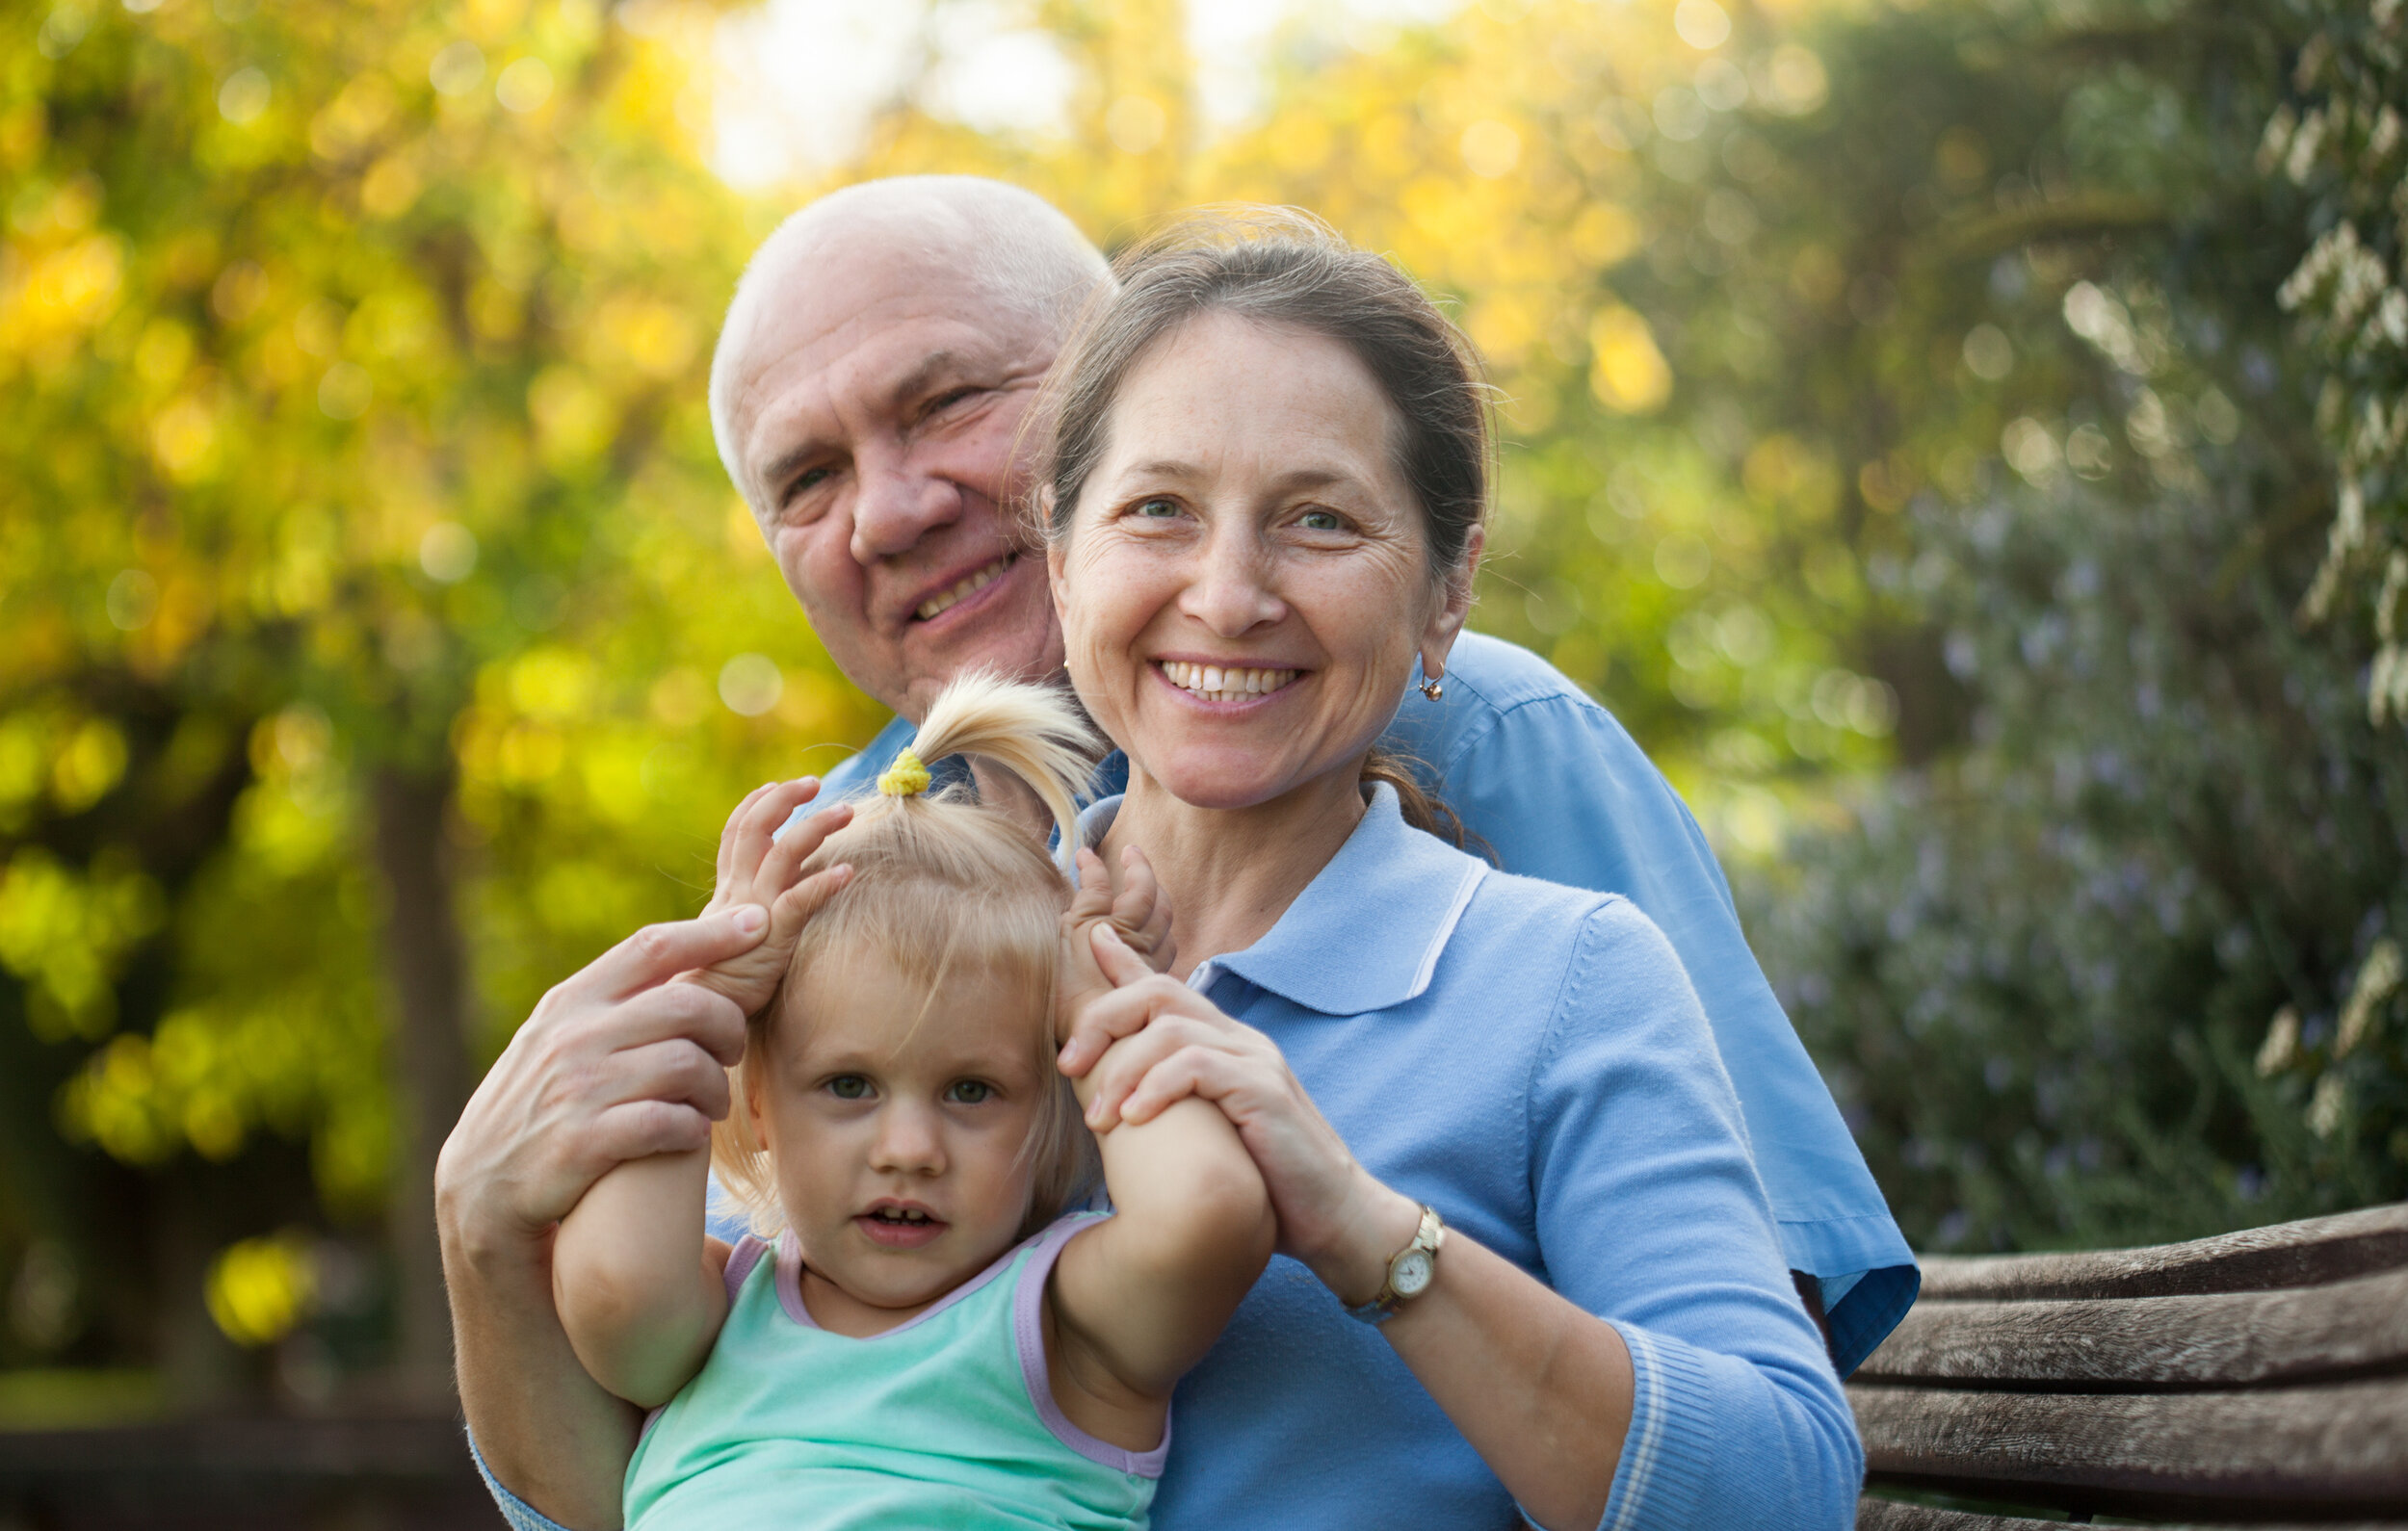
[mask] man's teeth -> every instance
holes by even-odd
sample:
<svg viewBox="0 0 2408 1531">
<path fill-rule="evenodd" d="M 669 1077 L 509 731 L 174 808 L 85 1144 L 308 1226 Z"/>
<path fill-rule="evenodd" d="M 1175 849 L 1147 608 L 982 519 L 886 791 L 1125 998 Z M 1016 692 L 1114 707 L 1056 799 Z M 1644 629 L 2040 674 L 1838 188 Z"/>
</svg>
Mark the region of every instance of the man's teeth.
<svg viewBox="0 0 2408 1531">
<path fill-rule="evenodd" d="M 924 602 L 917 608 L 916 614 L 919 619 L 927 620 L 934 617 L 1001 576 L 1010 564 L 1010 557 L 998 559 L 966 578 L 951 588 Z"/>
<path fill-rule="evenodd" d="M 1296 679 L 1299 672 L 1294 669 L 1265 669 L 1217 666 L 1177 662 L 1163 662 L 1162 670 L 1174 685 L 1207 700 L 1229 701 L 1274 691 Z"/>
</svg>

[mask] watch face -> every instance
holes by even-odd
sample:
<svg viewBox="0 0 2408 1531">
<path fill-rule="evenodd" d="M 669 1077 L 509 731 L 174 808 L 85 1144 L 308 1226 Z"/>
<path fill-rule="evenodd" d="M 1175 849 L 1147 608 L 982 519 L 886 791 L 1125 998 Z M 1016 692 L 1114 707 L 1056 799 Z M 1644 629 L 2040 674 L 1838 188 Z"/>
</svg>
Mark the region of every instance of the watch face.
<svg viewBox="0 0 2408 1531">
<path fill-rule="evenodd" d="M 1390 1282 L 1393 1290 L 1400 1297 L 1409 1298 L 1417 1296 L 1428 1286 L 1434 1274 L 1434 1263 L 1428 1252 L 1415 1248 L 1400 1257 L 1392 1267 Z"/>
</svg>

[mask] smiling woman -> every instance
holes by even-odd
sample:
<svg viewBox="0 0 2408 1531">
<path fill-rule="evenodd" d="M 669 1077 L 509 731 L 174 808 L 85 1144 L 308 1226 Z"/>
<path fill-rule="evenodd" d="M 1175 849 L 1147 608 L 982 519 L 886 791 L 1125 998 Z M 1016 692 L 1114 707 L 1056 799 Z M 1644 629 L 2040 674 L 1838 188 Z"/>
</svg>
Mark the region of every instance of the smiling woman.
<svg viewBox="0 0 2408 1531">
<path fill-rule="evenodd" d="M 1073 512 L 1085 497 L 1106 504 L 1097 536 L 1075 541 L 1083 580 L 1133 591 L 1179 584 L 1179 610 L 1197 623 L 1174 640 L 1157 606 L 1152 638 L 1102 630 L 1084 613 L 1061 612 L 1070 670 L 1086 703 L 1115 741 L 1129 736 L 1137 709 L 1187 705 L 1234 725 L 1279 732 L 1302 775 L 1338 758 L 1360 758 L 1357 774 L 1390 783 L 1416 827 L 1453 830 L 1453 816 L 1372 750 L 1414 660 L 1434 684 L 1467 612 L 1483 532 L 1491 442 L 1477 361 L 1467 343 L 1395 268 L 1353 251 L 1302 215 L 1259 212 L 1248 221 L 1181 223 L 1128 260 L 1136 278 L 1079 339 L 1075 362 L 1059 370 L 1042 414 L 1059 422 L 1045 484 L 1058 587 L 1068 573 Z M 1210 780 L 1215 753 L 1234 736 L 1208 728 L 1187 733 L 1180 759 L 1155 762 L 1214 806 L 1235 806 Z M 1303 597 L 1304 619 L 1285 622 L 1286 581 L 1256 578 L 1274 561 L 1289 579 L 1330 589 Z M 1108 682 L 1109 656 L 1146 644 L 1146 664 Z M 1316 620 L 1348 621 L 1359 613 L 1372 623 L 1364 635 L 1317 633 Z M 1191 582 L 1179 571 L 1197 558 L 1206 572 Z M 1139 602 L 1113 602 L 1112 611 L 1137 616 Z"/>
<path fill-rule="evenodd" d="M 1104 1137 L 1206 1100 L 1227 1117 L 1260 1171 L 1291 1265 L 1269 1272 L 1180 1391 L 1181 1428 L 1154 1507 L 1159 1526 L 1428 1524 L 1801 1527 L 1849 1524 L 1862 1458 L 1822 1341 L 1793 1291 L 1732 1091 L 1689 981 L 1659 930 L 1624 899 L 1507 876 L 1415 829 L 1374 749 L 1417 668 L 1435 688 L 1466 619 L 1487 496 L 1486 409 L 1470 349 L 1407 277 L 1297 214 L 1263 213 L 1243 221 L 1182 226 L 1121 262 L 1122 290 L 1071 344 L 1051 383 L 1056 432 L 1047 476 L 1050 587 L 1079 699 L 1128 759 L 1128 791 L 1088 810 L 1082 834 L 1108 858 L 1143 853 L 1178 914 L 1173 973 L 1157 975 L 1105 934 L 1093 954 L 1117 986 L 1078 1010 L 1060 1059 Z"/>
</svg>

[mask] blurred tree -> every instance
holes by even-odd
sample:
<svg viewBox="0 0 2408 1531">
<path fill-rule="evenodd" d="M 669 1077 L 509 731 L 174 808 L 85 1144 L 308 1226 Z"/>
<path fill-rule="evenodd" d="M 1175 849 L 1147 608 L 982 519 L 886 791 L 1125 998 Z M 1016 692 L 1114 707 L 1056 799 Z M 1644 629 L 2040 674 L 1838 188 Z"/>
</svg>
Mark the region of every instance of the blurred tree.
<svg viewBox="0 0 2408 1531">
<path fill-rule="evenodd" d="M 386 1212 L 398 1262 L 399 1361 L 408 1388 L 438 1391 L 449 1364 L 429 1203 L 432 1156 L 469 1083 L 472 1012 L 513 1021 L 552 978 L 640 921 L 683 912 L 734 784 L 803 766 L 797 743 L 856 736 L 867 716 L 802 634 L 720 475 L 701 410 L 709 324 L 754 232 L 693 151 L 691 57 L 708 38 L 708 12 L 493 0 L 449 9 L 159 0 L 107 11 L 76 1 L 5 15 L 37 47 L 11 52 L 0 128 L 13 192 L 0 319 L 0 385 L 8 399 L 5 620 L 15 640 L 0 660 L 0 959 L 20 986 L 34 1080 L 57 1081 L 60 1125 L 129 1166 L 248 1165 L 299 1138 L 329 1213 Z M 153 1202 L 195 1248 L 156 1257 L 170 1312 L 197 1315 L 202 1257 L 228 1236 L 309 1214 L 305 1204 L 222 1194 L 208 1207 Z"/>
<path fill-rule="evenodd" d="M 2330 469 L 2313 428 L 2341 350 L 2296 343 L 2276 294 L 2331 210 L 2263 170 L 2255 153 L 2310 31 L 2305 14 L 2203 3 L 2066 15 L 1971 6 L 1819 32 L 1833 105 L 1771 143 L 1797 206 L 1879 205 L 1855 179 L 1892 142 L 1932 146 L 1931 178 L 1906 192 L 1888 241 L 1838 243 L 1846 288 L 1859 359 L 1841 372 L 1840 417 L 1872 427 L 1853 485 L 1864 515 L 1891 529 L 1864 567 L 1872 635 L 1920 633 L 1962 725 L 1918 725 L 1919 692 L 1907 691 L 1903 733 L 1932 740 L 1903 772 L 1838 793 L 1834 817 L 1741 880 L 1753 930 L 1807 1039 L 1822 1060 L 1912 1237 L 1946 1249 L 2176 1238 L 2408 1194 L 2408 1071 L 2393 1029 L 2408 841 L 2408 764 L 2355 704 L 2367 654 L 2354 632 L 2294 633 L 2290 613 L 2311 584 Z"/>
<path fill-rule="evenodd" d="M 2283 102 L 2267 122 L 2259 166 L 2313 192 L 2316 243 L 2278 293 L 2283 307 L 2300 312 L 2329 375 L 2318 402 L 2319 424 L 2337 454 L 2337 506 L 2323 561 L 2303 605 L 2303 615 L 2319 622 L 2343 603 L 2370 623 L 2379 645 L 2367 688 L 2370 718 L 2408 723 L 2408 638 L 2398 608 L 2408 581 L 2408 275 L 2398 269 L 2408 255 L 2407 127 L 2401 114 L 2408 97 L 2408 27 L 2401 0 L 2376 0 L 2369 6 L 2318 0 L 2302 8 L 2309 28 L 2291 73 L 2299 100 Z"/>
</svg>

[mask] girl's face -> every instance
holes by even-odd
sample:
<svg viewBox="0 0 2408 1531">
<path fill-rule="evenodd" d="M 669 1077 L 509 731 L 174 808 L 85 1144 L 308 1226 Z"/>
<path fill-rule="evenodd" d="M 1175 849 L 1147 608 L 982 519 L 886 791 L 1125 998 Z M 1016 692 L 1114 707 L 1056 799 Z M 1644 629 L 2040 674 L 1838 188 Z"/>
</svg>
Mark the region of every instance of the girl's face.
<svg viewBox="0 0 2408 1531">
<path fill-rule="evenodd" d="M 865 952 L 859 960 L 806 969 L 771 1027 L 760 1067 L 747 1070 L 747 1107 L 774 1166 L 782 1207 L 804 1253 L 804 1295 L 818 1322 L 839 1333 L 875 1333 L 907 1318 L 982 1269 L 1012 1243 L 1030 1207 L 1034 1155 L 1026 1150 L 1044 1092 L 1060 1087 L 1031 1040 L 1045 1023 L 1031 1016 L 1023 988 L 995 973 L 969 973 L 950 981 L 934 1002 L 882 956 Z"/>
<path fill-rule="evenodd" d="M 1207 313 L 1163 338 L 1128 374 L 1110 414 L 1107 446 L 1048 561 L 1054 597 L 1079 698 L 1137 769 L 1191 806 L 1253 807 L 1339 769 L 1350 774 L 1394 714 L 1418 650 L 1442 662 L 1468 608 L 1468 581 L 1432 581 L 1421 510 L 1393 459 L 1400 421 L 1377 381 L 1346 345 L 1313 332 Z"/>
</svg>

